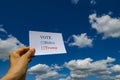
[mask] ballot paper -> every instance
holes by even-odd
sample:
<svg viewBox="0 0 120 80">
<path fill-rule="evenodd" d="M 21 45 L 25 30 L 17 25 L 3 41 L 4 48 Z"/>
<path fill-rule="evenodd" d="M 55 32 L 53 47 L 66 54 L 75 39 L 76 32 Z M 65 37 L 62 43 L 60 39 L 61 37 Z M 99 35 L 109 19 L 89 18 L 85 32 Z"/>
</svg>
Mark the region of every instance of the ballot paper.
<svg viewBox="0 0 120 80">
<path fill-rule="evenodd" d="M 57 33 L 45 32 L 33 31 L 29 31 L 29 44 L 31 48 L 35 48 L 36 52 L 35 51 L 35 55 L 42 55 L 55 54 L 59 54 L 66 53 L 66 51 L 63 40 L 62 35 L 61 33 Z"/>
</svg>

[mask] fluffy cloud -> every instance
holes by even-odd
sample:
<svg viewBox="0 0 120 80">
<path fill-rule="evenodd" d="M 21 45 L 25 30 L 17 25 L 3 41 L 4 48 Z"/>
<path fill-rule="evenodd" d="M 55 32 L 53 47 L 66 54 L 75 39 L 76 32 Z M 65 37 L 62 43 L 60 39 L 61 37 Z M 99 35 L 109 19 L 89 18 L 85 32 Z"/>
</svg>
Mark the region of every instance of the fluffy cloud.
<svg viewBox="0 0 120 80">
<path fill-rule="evenodd" d="M 120 37 L 120 18 L 112 18 L 112 17 L 108 15 L 104 15 L 100 17 L 96 17 L 98 16 L 95 14 L 91 14 L 89 17 L 90 20 L 89 20 L 92 26 L 92 28 L 94 28 L 98 33 L 102 33 L 103 35 L 103 39 L 110 38 L 108 37 L 116 38 Z"/>
<path fill-rule="evenodd" d="M 86 47 L 91 47 L 92 45 L 93 39 L 88 38 L 87 34 L 85 33 L 84 33 L 80 35 L 72 35 L 72 38 L 70 39 L 73 39 L 73 42 L 69 43 L 70 46 L 77 46 L 81 48 Z M 68 43 L 70 40 L 69 38 Z"/>
<path fill-rule="evenodd" d="M 120 80 L 120 65 L 113 65 L 115 66 L 111 67 L 111 71 L 115 74 L 116 74 L 114 78 L 116 80 Z"/>
<path fill-rule="evenodd" d="M 53 68 L 53 64 L 51 67 L 45 64 L 39 64 L 32 67 L 28 70 L 29 73 L 36 74 L 36 80 L 50 80 L 48 79 L 53 80 L 82 80 L 91 76 L 95 76 L 96 78 L 96 80 L 98 79 L 105 80 L 120 80 L 120 65 L 116 64 L 117 65 L 111 64 L 117 60 L 114 58 L 108 57 L 105 59 L 94 61 L 93 59 L 89 58 L 74 60 L 68 61 L 70 62 L 65 62 L 62 67 L 62 69 L 61 68 L 61 67 L 55 64 Z M 66 72 L 68 73 L 63 75 L 65 76 L 59 76 L 62 74 L 62 70 L 66 69 L 67 68 L 70 72 L 71 73 Z M 57 70 L 56 69 L 56 68 L 60 70 L 59 71 Z"/>
<path fill-rule="evenodd" d="M 36 76 L 36 80 L 42 80 L 45 79 L 43 80 L 47 79 L 46 80 L 50 79 L 55 78 L 59 75 L 57 72 L 53 71 L 50 71 L 45 74 L 39 75 Z"/>
<path fill-rule="evenodd" d="M 57 70 L 55 71 L 62 69 L 60 68 L 64 68 L 61 66 L 57 66 L 59 65 L 55 64 L 51 66 L 51 70 Z"/>
<path fill-rule="evenodd" d="M 45 64 L 40 64 L 36 65 L 30 68 L 28 71 L 29 72 L 32 74 L 43 74 L 47 73 L 50 69 L 49 66 L 48 66 Z"/>
<path fill-rule="evenodd" d="M 90 63 L 92 60 L 89 58 L 88 58 L 84 60 L 73 60 L 67 63 L 65 63 L 66 67 L 71 70 L 70 76 L 75 79 L 82 79 L 88 76 L 89 73 L 85 72 L 88 70 L 89 70 L 91 64 Z"/>
<path fill-rule="evenodd" d="M 67 63 L 65 63 L 65 65 L 70 71 L 70 75 L 72 79 L 77 80 L 81 80 L 89 76 L 93 75 L 94 76 L 98 76 L 102 78 L 104 77 L 102 76 L 105 76 L 110 79 L 112 78 L 109 77 L 105 75 L 107 75 L 112 74 L 112 70 L 111 72 L 110 67 L 113 66 L 109 63 L 116 61 L 114 60 L 116 59 L 109 57 L 105 60 L 101 60 L 93 62 L 94 61 L 90 58 L 87 58 L 83 60 L 72 60 Z M 117 69 L 119 69 L 118 67 Z"/>
<path fill-rule="evenodd" d="M 44 64 L 39 64 L 32 67 L 28 70 L 29 73 L 36 74 L 36 80 L 46 80 L 50 79 L 55 80 L 53 79 L 62 80 L 82 80 L 88 77 L 89 76 L 95 76 L 100 79 L 104 80 L 108 79 L 106 80 L 120 80 L 120 65 L 114 65 L 111 63 L 115 61 L 115 59 L 114 58 L 108 57 L 107 58 L 107 59 L 100 60 L 96 61 L 92 61 L 94 60 L 90 58 L 75 60 L 72 60 L 68 62 L 65 62 L 63 65 L 65 66 L 62 68 L 68 68 L 70 71 L 70 76 L 69 74 L 67 78 L 67 75 L 65 79 L 65 76 L 59 77 L 57 76 L 61 74 L 57 72 L 59 71 L 56 71 L 56 68 L 57 67 L 52 67 L 54 66 L 50 67 L 48 65 Z M 59 68 L 59 70 L 62 69 L 60 70 L 64 70 L 59 67 L 58 65 L 57 68 Z M 55 68 L 54 70 L 53 68 L 54 68 Z"/>
<path fill-rule="evenodd" d="M 11 35 L 8 35 L 6 30 L 1 27 L 0 28 L 0 59 L 4 61 L 8 59 L 8 56 L 10 52 L 18 48 L 25 46 L 25 45 L 21 43 L 18 39 Z M 8 38 L 3 37 L 5 36 Z M 3 40 L 3 38 L 4 38 L 4 39 Z"/>
<path fill-rule="evenodd" d="M 47 79 L 53 79 L 59 76 L 59 73 L 55 70 L 57 69 L 53 69 L 53 66 L 52 68 L 45 64 L 38 64 L 34 66 L 29 69 L 28 70 L 29 73 L 32 74 L 36 74 L 36 80 L 47 80 L 45 79 L 49 80 Z M 56 68 L 56 64 L 55 67 L 54 68 Z M 58 69 L 58 66 L 57 67 Z"/>
<path fill-rule="evenodd" d="M 115 61 L 115 59 L 113 58 L 109 57 L 105 60 L 100 60 L 92 63 L 91 70 L 92 74 L 96 74 L 94 75 L 98 74 L 96 75 L 102 75 L 111 74 L 111 72 L 108 68 L 110 64 L 108 64 Z"/>
<path fill-rule="evenodd" d="M 115 73 L 119 73 L 120 75 L 120 65 L 113 65 L 115 66 L 111 67 L 111 70 Z"/>
</svg>

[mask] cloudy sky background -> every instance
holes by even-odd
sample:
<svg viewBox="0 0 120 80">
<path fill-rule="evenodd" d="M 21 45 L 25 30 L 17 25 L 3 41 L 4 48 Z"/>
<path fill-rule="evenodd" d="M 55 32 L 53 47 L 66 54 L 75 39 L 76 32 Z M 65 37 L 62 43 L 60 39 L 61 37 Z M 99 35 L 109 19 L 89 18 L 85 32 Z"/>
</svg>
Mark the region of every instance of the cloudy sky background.
<svg viewBox="0 0 120 80">
<path fill-rule="evenodd" d="M 65 46 L 67 51 L 67 54 L 50 55 L 42 56 L 36 56 L 33 60 L 29 65 L 29 66 L 27 74 L 27 80 L 120 80 L 120 9 L 119 0 L 58 0 L 60 1 L 52 0 L 40 0 L 42 1 L 37 0 L 31 1 L 33 0 L 25 1 L 12 1 L 6 0 L 8 1 L 0 1 L 0 57 L 0 78 L 5 75 L 9 67 L 9 61 L 8 56 L 10 52 L 18 48 L 25 46 L 29 46 L 29 30 L 37 31 L 54 32 L 62 33 L 64 41 Z"/>
</svg>

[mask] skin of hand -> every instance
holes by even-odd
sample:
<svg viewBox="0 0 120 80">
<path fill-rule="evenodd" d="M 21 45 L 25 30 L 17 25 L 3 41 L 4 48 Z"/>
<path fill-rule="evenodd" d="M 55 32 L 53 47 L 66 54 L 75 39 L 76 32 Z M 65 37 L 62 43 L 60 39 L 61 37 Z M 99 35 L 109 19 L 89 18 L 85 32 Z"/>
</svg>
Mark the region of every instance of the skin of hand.
<svg viewBox="0 0 120 80">
<path fill-rule="evenodd" d="M 31 49 L 27 47 L 22 47 L 24 48 L 20 48 L 16 50 L 11 53 L 10 53 L 9 57 L 10 61 L 10 68 L 7 73 L 1 80 L 25 80 L 26 72 L 27 72 L 28 64 L 32 59 L 33 56 L 35 52 L 35 49 L 33 48 Z"/>
</svg>

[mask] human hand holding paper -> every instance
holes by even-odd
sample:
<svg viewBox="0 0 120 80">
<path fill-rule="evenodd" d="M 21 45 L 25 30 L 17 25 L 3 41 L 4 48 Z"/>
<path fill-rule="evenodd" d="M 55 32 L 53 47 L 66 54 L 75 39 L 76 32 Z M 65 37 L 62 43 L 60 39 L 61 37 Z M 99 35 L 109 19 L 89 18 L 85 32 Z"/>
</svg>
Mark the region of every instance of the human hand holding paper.
<svg viewBox="0 0 120 80">
<path fill-rule="evenodd" d="M 24 48 L 20 48 L 10 53 L 9 57 L 10 61 L 10 67 L 6 75 L 2 78 L 0 80 L 25 80 L 27 70 L 28 66 L 28 64 L 32 59 L 33 54 L 34 56 L 35 50 L 34 48 L 31 49 L 27 47 L 22 47 Z"/>
</svg>

